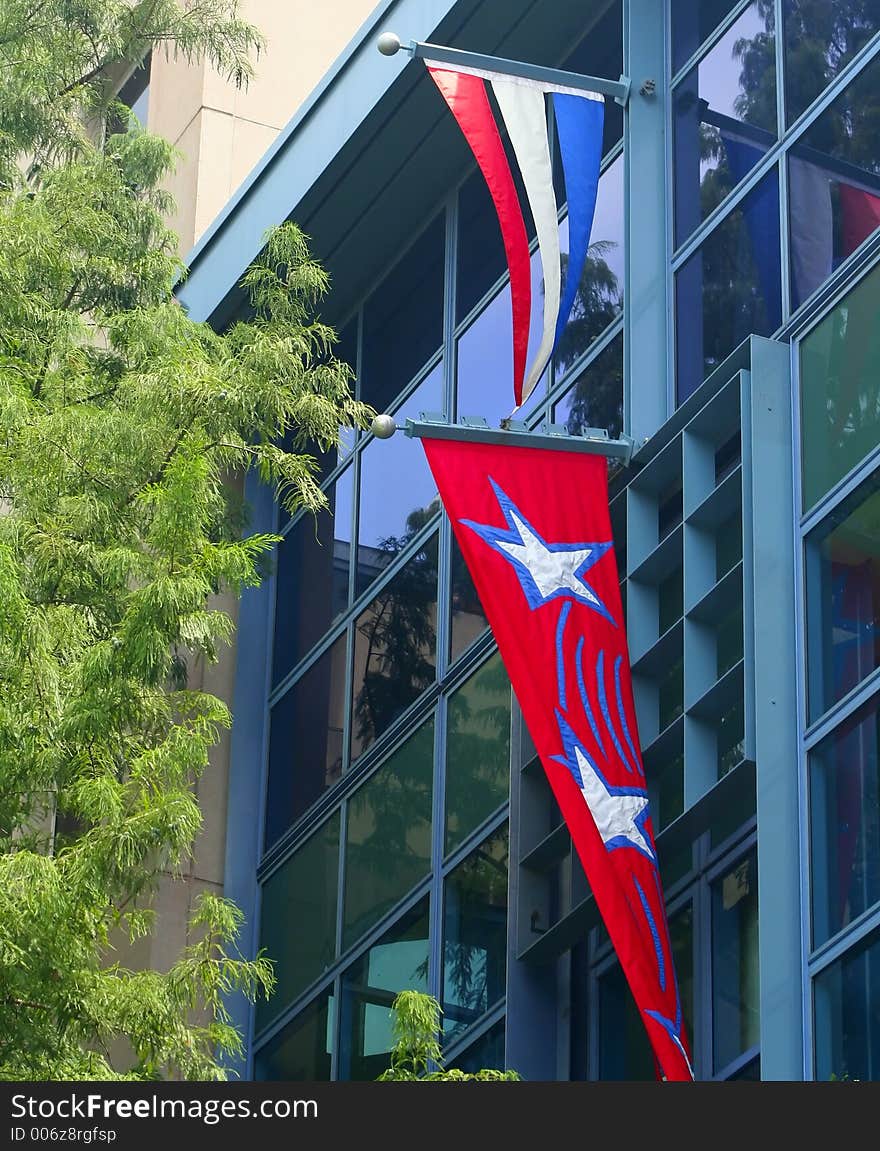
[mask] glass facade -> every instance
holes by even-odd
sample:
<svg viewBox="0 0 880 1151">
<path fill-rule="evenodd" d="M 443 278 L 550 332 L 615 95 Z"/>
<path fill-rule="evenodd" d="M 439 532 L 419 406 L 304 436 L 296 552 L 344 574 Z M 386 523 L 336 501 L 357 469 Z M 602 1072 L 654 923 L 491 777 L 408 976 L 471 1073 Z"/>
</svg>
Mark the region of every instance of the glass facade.
<svg viewBox="0 0 880 1151">
<path fill-rule="evenodd" d="M 539 0 L 541 9 L 584 27 L 542 63 L 613 78 L 652 59 L 662 101 L 634 89 L 628 109 L 606 100 L 604 151 L 588 262 L 561 345 L 521 416 L 531 429 L 646 431 L 629 468 L 611 469 L 609 495 L 638 723 L 686 1026 L 698 1079 L 744 1080 L 778 1075 L 779 1052 L 761 1051 L 762 1029 L 780 1027 L 776 993 L 763 988 L 758 973 L 786 966 L 798 1027 L 808 1015 L 802 1062 L 781 1077 L 879 1078 L 880 784 L 876 747 L 880 681 L 875 600 L 880 514 L 878 279 L 880 178 L 873 135 L 880 89 L 880 18 L 869 4 L 809 0 L 606 0 L 588 19 L 572 0 Z M 391 1000 L 403 987 L 430 991 L 444 1006 L 442 1044 L 450 1065 L 469 1070 L 528 1062 L 532 1076 L 576 1079 L 651 1079 L 656 1074 L 642 1024 L 532 745 L 419 444 L 401 434 L 382 442 L 365 432 L 320 459 L 327 510 L 289 520 L 278 511 L 266 690 L 251 774 L 266 773 L 258 853 L 259 943 L 277 962 L 278 991 L 252 1018 L 249 1067 L 257 1078 L 373 1079 L 389 1064 Z M 512 412 L 510 291 L 500 234 L 482 176 L 460 154 L 405 244 L 384 249 L 377 237 L 358 238 L 376 268 L 338 325 L 361 398 L 396 418 L 483 416 L 494 426 Z M 780 839 L 801 851 L 789 906 L 803 936 L 787 954 L 774 949 L 780 913 L 766 885 L 781 857 Z M 803 810 L 792 804 L 784 829 L 760 825 L 756 794 L 762 771 L 798 784 Z M 790 621 L 791 709 L 773 714 L 779 683 L 760 679 L 779 660 L 784 621 Z M 785 599 L 768 628 L 757 625 L 767 586 L 785 584 Z M 646 243 L 641 216 L 663 220 L 662 252 Z M 640 165 L 662 137 L 664 153 L 652 184 Z M 532 251 L 533 311 L 541 312 L 541 262 Z M 562 262 L 568 255 L 566 208 L 559 211 Z M 774 440 L 780 411 L 792 425 Z"/>
</svg>

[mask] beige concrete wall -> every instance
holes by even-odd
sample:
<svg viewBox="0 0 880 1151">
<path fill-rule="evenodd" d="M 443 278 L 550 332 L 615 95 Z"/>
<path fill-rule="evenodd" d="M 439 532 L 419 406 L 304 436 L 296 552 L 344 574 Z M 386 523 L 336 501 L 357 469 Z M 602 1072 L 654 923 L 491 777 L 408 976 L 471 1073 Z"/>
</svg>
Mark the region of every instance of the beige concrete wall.
<svg viewBox="0 0 880 1151">
<path fill-rule="evenodd" d="M 242 15 L 261 30 L 268 45 L 256 63 L 256 76 L 246 88 L 238 89 L 204 63 L 192 66 L 159 54 L 153 58 L 149 99 L 148 128 L 175 144 L 183 155 L 169 187 L 177 202 L 177 214 L 170 222 L 180 237 L 180 253 L 185 257 L 317 84 L 376 6 L 372 0 L 242 0 Z"/>
</svg>

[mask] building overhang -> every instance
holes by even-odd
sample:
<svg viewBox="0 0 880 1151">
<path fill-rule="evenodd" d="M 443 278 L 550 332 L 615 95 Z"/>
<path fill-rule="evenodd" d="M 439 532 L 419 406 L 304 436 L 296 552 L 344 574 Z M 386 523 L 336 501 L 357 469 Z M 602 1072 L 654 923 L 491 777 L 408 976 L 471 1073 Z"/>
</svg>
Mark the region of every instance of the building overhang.
<svg viewBox="0 0 880 1151">
<path fill-rule="evenodd" d="M 450 189 L 472 164 L 472 156 L 421 62 L 401 53 L 392 58 L 379 53 L 375 44 L 381 31 L 394 30 L 404 39 L 426 40 L 555 67 L 612 2 L 600 0 L 575 5 L 546 0 L 394 0 L 377 8 L 188 256 L 188 274 L 176 293 L 192 317 L 221 328 L 242 310 L 241 276 L 263 247 L 267 230 L 292 218 L 310 238 L 310 250 L 331 275 L 332 292 L 324 308 L 325 318 L 338 325 L 443 203 Z"/>
</svg>

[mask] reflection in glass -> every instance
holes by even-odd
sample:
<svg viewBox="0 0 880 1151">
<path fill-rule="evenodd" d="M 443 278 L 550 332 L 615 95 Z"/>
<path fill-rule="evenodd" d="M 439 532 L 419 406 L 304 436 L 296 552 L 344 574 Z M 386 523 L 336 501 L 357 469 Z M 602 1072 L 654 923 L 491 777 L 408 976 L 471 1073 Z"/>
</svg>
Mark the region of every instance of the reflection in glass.
<svg viewBox="0 0 880 1151">
<path fill-rule="evenodd" d="M 866 3 L 862 0 L 783 0 L 783 17 L 786 84 L 785 88 L 787 123 L 791 124 L 827 87 L 880 28 L 880 11 L 874 3 Z"/>
<path fill-rule="evenodd" d="M 809 758 L 813 923 L 813 946 L 819 946 L 880 900 L 880 768 L 878 764 L 878 706 L 875 700 L 851 717 L 812 752 Z"/>
<path fill-rule="evenodd" d="M 347 949 L 429 872 L 431 859 L 431 818 L 434 736 L 433 719 L 421 726 L 391 758 L 352 795 L 348 804 L 346 843 L 343 947 Z"/>
<path fill-rule="evenodd" d="M 693 56 L 702 44 L 735 6 L 739 0 L 671 0 L 672 56 L 672 70 L 674 74 Z"/>
<path fill-rule="evenodd" d="M 600 177 L 595 211 L 587 260 L 571 313 L 554 358 L 554 364 L 557 378 L 576 362 L 623 309 L 624 264 L 623 179 L 623 154 L 614 160 Z M 560 224 L 560 242 L 562 254 L 563 277 L 566 271 L 569 243 L 568 220 L 566 216 Z"/>
<path fill-rule="evenodd" d="M 389 440 L 373 440 L 361 454 L 358 533 L 357 594 L 361 594 L 438 510 L 437 490 L 420 440 L 406 436 L 401 430 Z M 407 416 L 418 418 L 420 411 L 439 412 L 443 409 L 442 387 L 443 375 L 442 364 L 438 364 L 395 415 L 401 428 Z"/>
<path fill-rule="evenodd" d="M 834 1079 L 866 1082 L 880 1080 L 880 940 L 876 934 L 821 973 L 815 981 L 815 1042 L 816 1080 L 823 1081 Z"/>
<path fill-rule="evenodd" d="M 599 981 L 599 1080 L 654 1081 L 656 1077 L 654 1059 L 646 1030 L 620 965 L 616 963 Z M 688 1042 L 693 1046 L 693 910 L 690 903 L 669 919 L 670 940 Z"/>
<path fill-rule="evenodd" d="M 334 1016 L 334 997 L 325 992 L 302 1012 L 277 1036 L 256 1054 L 254 1080 L 287 1082 L 306 1081 L 329 1081 L 331 1077 L 331 1055 L 333 1044 Z"/>
<path fill-rule="evenodd" d="M 499 1001 L 505 994 L 506 966 L 508 860 L 508 831 L 506 823 L 488 838 L 457 867 L 446 880 L 444 916 L 444 964 L 442 997 L 444 1041 L 448 1043 Z"/>
<path fill-rule="evenodd" d="M 800 344 L 800 374 L 803 505 L 805 511 L 811 507 L 872 450 L 880 441 L 880 325 L 876 322 L 880 303 L 880 268 L 876 268 L 853 289 Z"/>
<path fill-rule="evenodd" d="M 735 513 L 723 522 L 717 529 L 715 535 L 715 554 L 716 582 L 720 580 L 742 560 L 742 513 L 740 508 Z"/>
<path fill-rule="evenodd" d="M 502 419 L 510 415 L 514 409 L 512 322 L 510 285 L 509 281 L 465 331 L 457 343 L 456 394 L 456 416 L 480 416 L 486 419 L 491 427 L 498 427 Z M 528 351 L 525 371 L 527 375 L 540 342 L 543 320 L 542 266 L 540 255 L 537 250 L 531 257 L 531 313 Z M 546 393 L 548 375 L 545 371 L 528 400 L 515 415 L 522 419 Z"/>
<path fill-rule="evenodd" d="M 344 713 L 346 686 L 346 636 L 344 633 L 271 709 L 268 781 L 268 796 L 266 806 L 266 847 L 270 845 L 330 787 L 339 779 L 342 770 Z"/>
<path fill-rule="evenodd" d="M 623 340 L 620 334 L 580 373 L 571 387 L 553 409 L 553 422 L 564 424 L 572 435 L 582 434 L 588 427 L 607 428 L 610 438 L 619 438 L 622 429 L 623 389 Z"/>
<path fill-rule="evenodd" d="M 365 303 L 363 311 L 363 346 L 359 397 L 381 412 L 388 410 L 395 398 L 439 348 L 442 342 L 444 286 L 445 216 L 442 212 L 426 229 Z"/>
<path fill-rule="evenodd" d="M 651 819 L 654 830 L 657 834 L 684 811 L 684 756 L 681 750 L 676 754 L 663 754 L 653 758 L 645 755 L 645 768 L 649 794 Z"/>
<path fill-rule="evenodd" d="M 454 662 L 475 640 L 487 630 L 488 624 L 471 577 L 457 540 L 453 535 L 451 565 L 451 601 L 450 662 Z"/>
<path fill-rule="evenodd" d="M 712 888 L 712 971 L 713 1069 L 716 1074 L 739 1056 L 759 1044 L 758 892 L 757 855 L 753 852 L 724 875 Z"/>
<path fill-rule="evenodd" d="M 792 270 L 792 307 L 797 307 L 832 274 L 842 261 L 850 255 L 880 226 L 880 61 L 874 59 L 808 129 L 789 152 L 789 218 Z"/>
<path fill-rule="evenodd" d="M 727 613 L 719 622 L 716 629 L 716 674 L 718 679 L 743 658 L 743 611 L 741 602 L 737 607 Z"/>
<path fill-rule="evenodd" d="M 269 1000 L 257 1000 L 256 1023 L 258 1031 L 272 1020 L 331 965 L 336 953 L 336 916 L 338 881 L 340 817 L 337 811 L 262 886 L 260 922 L 260 945 L 274 963 L 277 982 L 275 992 Z"/>
<path fill-rule="evenodd" d="M 683 713 L 684 691 L 683 668 L 683 656 L 679 654 L 669 665 L 658 685 L 658 730 L 662 732 Z"/>
<path fill-rule="evenodd" d="M 880 489 L 880 474 L 875 474 L 835 509 L 806 539 L 806 553 L 809 705 L 810 718 L 814 720 L 880 665 Z"/>
<path fill-rule="evenodd" d="M 456 322 L 462 321 L 507 269 L 506 258 L 496 212 L 482 172 L 478 169 L 462 185 L 458 193 L 457 240 Z"/>
<path fill-rule="evenodd" d="M 362 612 L 355 624 L 351 758 L 352 762 L 375 741 L 435 679 L 438 537 L 436 531 Z"/>
<path fill-rule="evenodd" d="M 453 850 L 485 819 L 507 800 L 509 794 L 510 684 L 500 656 L 497 652 L 471 676 L 449 699 L 447 719 L 446 816 L 446 852 Z"/>
<path fill-rule="evenodd" d="M 677 401 L 683 403 L 714 368 L 750 334 L 769 335 L 781 324 L 779 199 L 778 174 L 775 168 L 761 180 L 713 232 L 676 274 L 676 299 Z"/>
<path fill-rule="evenodd" d="M 681 244 L 763 157 L 777 138 L 774 14 L 773 4 L 765 0 L 755 0 L 674 90 L 675 194 L 676 247 Z"/>
<path fill-rule="evenodd" d="M 342 981 L 342 1026 L 339 1079 L 372 1082 L 389 1066 L 393 1042 L 391 1004 L 397 992 L 403 990 L 428 991 L 427 979 L 429 948 L 428 900 L 426 898 L 401 919 L 346 972 Z"/>
<path fill-rule="evenodd" d="M 720 717 L 717 732 L 717 747 L 718 779 L 722 778 L 743 760 L 745 755 L 745 722 L 744 703 L 741 697 Z"/>
<path fill-rule="evenodd" d="M 348 602 L 352 523 L 353 469 L 349 468 L 327 492 L 329 508 L 313 516 L 305 513 L 278 544 L 273 659 L 273 683 L 277 684 L 312 648 L 346 610 Z"/>
<path fill-rule="evenodd" d="M 468 1048 L 453 1062 L 449 1065 L 449 1069 L 457 1069 L 468 1074 L 475 1074 L 483 1069 L 505 1070 L 505 1023 L 502 1018 Z"/>
</svg>

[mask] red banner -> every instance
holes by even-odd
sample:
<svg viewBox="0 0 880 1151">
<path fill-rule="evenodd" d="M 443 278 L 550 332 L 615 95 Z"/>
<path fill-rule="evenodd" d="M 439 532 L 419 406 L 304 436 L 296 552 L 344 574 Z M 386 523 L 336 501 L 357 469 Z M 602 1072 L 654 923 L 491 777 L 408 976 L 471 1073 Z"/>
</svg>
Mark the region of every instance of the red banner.
<svg viewBox="0 0 880 1151">
<path fill-rule="evenodd" d="M 646 1028 L 654 1052 L 658 1078 L 687 1081 L 693 1079 L 662 892 L 633 702 L 629 661 L 609 515 L 606 458 L 582 452 L 424 438 L 425 452 L 526 722 Z"/>
</svg>

